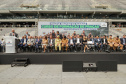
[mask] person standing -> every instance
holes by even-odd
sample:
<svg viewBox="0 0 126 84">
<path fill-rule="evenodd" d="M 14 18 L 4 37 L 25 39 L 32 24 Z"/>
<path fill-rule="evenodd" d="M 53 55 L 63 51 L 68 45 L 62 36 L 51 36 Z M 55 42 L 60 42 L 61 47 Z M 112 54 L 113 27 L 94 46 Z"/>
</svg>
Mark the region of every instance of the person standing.
<svg viewBox="0 0 126 84">
<path fill-rule="evenodd" d="M 5 52 L 5 42 L 3 38 L 2 37 L 1 44 L 2 52 Z"/>
<path fill-rule="evenodd" d="M 82 32 L 85 37 L 86 35 L 84 29 L 83 32 Z"/>
<path fill-rule="evenodd" d="M 76 31 L 74 31 L 74 34 L 73 32 L 72 36 L 76 36 Z"/>
<path fill-rule="evenodd" d="M 14 36 L 18 38 L 18 34 L 16 33 L 14 29 L 12 29 L 12 31 L 9 36 Z"/>
<path fill-rule="evenodd" d="M 59 31 L 57 31 L 57 37 L 59 34 L 60 39 L 62 39 L 62 34 L 59 33 Z"/>
<path fill-rule="evenodd" d="M 52 30 L 52 38 L 54 39 L 56 36 L 56 32 L 55 34 L 54 30 Z"/>
<path fill-rule="evenodd" d="M 0 39 L 0 41 L 0 53 L 2 50 L 1 46 L 2 42 Z"/>
<path fill-rule="evenodd" d="M 27 31 L 25 35 L 26 35 L 26 37 L 27 39 L 29 35 L 30 37 L 30 35 Z"/>
</svg>

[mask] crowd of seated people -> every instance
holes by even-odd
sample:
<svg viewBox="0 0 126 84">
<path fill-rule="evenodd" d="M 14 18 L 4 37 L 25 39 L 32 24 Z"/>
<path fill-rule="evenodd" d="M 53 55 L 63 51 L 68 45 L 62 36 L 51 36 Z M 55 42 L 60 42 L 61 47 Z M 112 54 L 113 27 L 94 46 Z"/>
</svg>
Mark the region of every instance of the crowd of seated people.
<svg viewBox="0 0 126 84">
<path fill-rule="evenodd" d="M 28 32 L 23 36 L 18 45 L 18 48 L 24 52 L 28 51 L 31 52 L 33 51 L 38 52 L 77 52 L 82 51 L 80 52 L 92 51 L 90 50 L 98 52 L 105 51 L 103 52 L 120 51 L 125 51 L 126 45 L 126 35 L 123 35 L 123 38 L 119 38 L 119 36 L 113 38 L 112 35 L 107 36 L 105 35 L 100 37 L 98 36 L 93 36 L 90 32 L 88 36 L 84 33 L 86 32 L 84 30 L 81 35 L 77 34 L 76 35 L 76 30 L 71 36 L 69 33 L 66 37 L 64 34 L 60 34 L 58 30 L 56 34 L 54 31 L 54 30 L 51 31 L 53 32 L 44 36 L 30 36 L 30 34 L 28 34 Z"/>
<path fill-rule="evenodd" d="M 65 34 L 58 33 L 60 32 L 58 30 L 55 34 L 55 32 L 56 31 L 52 30 L 53 31 L 44 36 L 30 36 L 30 35 L 27 31 L 26 33 L 20 40 L 16 45 L 18 45 L 18 50 L 24 52 L 28 51 L 29 52 L 77 52 L 82 51 L 80 52 L 93 51 L 99 52 L 104 51 L 104 52 L 121 51 L 125 51 L 126 47 L 126 35 L 122 35 L 124 36 L 121 38 L 119 38 L 119 36 L 113 38 L 112 35 L 107 36 L 105 35 L 100 37 L 98 36 L 93 36 L 90 32 L 89 35 L 86 35 L 84 29 L 81 34 L 82 35 L 76 34 L 76 31 L 74 31 L 72 35 L 68 34 L 66 37 Z M 1 38 L 0 43 L 0 52 L 5 52 L 5 48 L 6 44 L 3 38 L 2 40 Z M 12 33 L 11 31 L 10 36 L 13 36 L 18 37 L 18 34 L 14 31 L 16 30 L 12 29 Z"/>
</svg>

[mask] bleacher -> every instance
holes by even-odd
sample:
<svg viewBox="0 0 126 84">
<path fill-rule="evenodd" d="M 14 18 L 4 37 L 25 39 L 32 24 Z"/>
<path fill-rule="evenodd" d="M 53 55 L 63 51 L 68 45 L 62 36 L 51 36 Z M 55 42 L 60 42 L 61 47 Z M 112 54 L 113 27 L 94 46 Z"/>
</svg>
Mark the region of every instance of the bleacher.
<svg viewBox="0 0 126 84">
<path fill-rule="evenodd" d="M 0 0 L 1 4 L 0 2 L 0 9 L 2 8 L 6 9 L 7 8 L 9 9 L 18 8 L 30 6 L 29 7 L 31 6 L 31 8 L 34 8 L 35 6 L 42 9 L 43 10 L 88 10 L 91 9 L 89 10 L 94 10 L 96 9 L 91 6 L 94 5 L 110 5 L 110 8 L 107 8 L 111 10 L 112 9 L 124 9 L 124 10 L 126 9 L 125 5 L 126 1 L 124 0 L 50 0 L 52 1 L 48 0 Z M 23 8 L 22 10 L 24 10 Z"/>
<path fill-rule="evenodd" d="M 125 34 L 126 34 L 125 30 L 126 32 L 126 28 L 110 28 L 109 30 L 109 34 L 112 34 L 114 38 L 115 37 L 118 35 L 120 37 L 121 37 Z"/>
<path fill-rule="evenodd" d="M 107 4 L 111 5 L 111 8 L 122 9 L 126 9 L 125 2 L 126 4 L 126 0 L 94 0 L 98 3 L 96 4 Z"/>
<path fill-rule="evenodd" d="M 20 7 L 20 4 L 24 1 L 26 0 L 0 0 L 0 8 L 4 8 L 2 9 L 9 8 L 7 9 L 11 8 L 18 7 L 16 8 Z"/>
</svg>

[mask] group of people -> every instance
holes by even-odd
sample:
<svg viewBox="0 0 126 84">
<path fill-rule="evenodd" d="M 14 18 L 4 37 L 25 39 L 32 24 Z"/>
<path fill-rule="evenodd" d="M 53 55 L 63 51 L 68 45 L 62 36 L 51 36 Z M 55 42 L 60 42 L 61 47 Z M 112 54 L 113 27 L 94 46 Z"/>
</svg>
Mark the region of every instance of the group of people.
<svg viewBox="0 0 126 84">
<path fill-rule="evenodd" d="M 100 37 L 98 36 L 93 36 L 90 32 L 89 35 L 86 35 L 84 29 L 81 35 L 77 34 L 76 35 L 76 30 L 72 35 L 68 34 L 66 37 L 64 34 L 60 34 L 58 30 L 55 34 L 54 30 L 53 29 L 51 33 L 44 36 L 30 36 L 30 35 L 27 31 L 26 33 L 19 41 L 17 44 L 19 49 L 25 52 L 26 51 L 28 51 L 33 52 L 31 51 L 40 52 L 69 52 L 67 51 L 72 52 L 76 52 L 80 51 L 85 52 L 88 50 L 89 52 L 89 50 L 101 52 L 102 51 L 110 52 L 113 51 L 125 51 L 126 45 L 126 35 L 123 35 L 123 38 L 119 38 L 119 36 L 113 38 L 112 35 L 107 36 L 105 35 Z M 14 36 L 18 37 L 18 35 L 12 28 L 12 33 L 10 33 L 10 36 Z"/>
<path fill-rule="evenodd" d="M 25 34 L 20 41 L 20 44 L 19 42 L 18 47 L 24 51 L 26 51 L 27 48 L 30 51 L 35 50 L 35 52 L 41 52 L 41 51 L 45 52 L 49 51 L 47 52 L 55 52 L 53 51 L 57 52 L 57 51 L 61 52 L 66 51 L 66 52 L 70 51 L 70 52 L 74 51 L 75 52 L 79 51 L 86 52 L 86 50 L 91 50 L 100 52 L 103 51 L 109 52 L 114 51 L 125 51 L 126 43 L 126 35 L 123 35 L 123 38 L 119 38 L 119 36 L 113 38 L 112 35 L 106 36 L 107 35 L 101 36 L 102 37 L 96 36 L 94 37 L 91 33 L 87 36 L 85 33 L 85 31 L 83 31 L 81 35 L 75 33 L 77 32 L 75 30 L 74 32 L 71 36 L 69 33 L 66 37 L 65 35 L 59 33 L 59 32 L 58 30 L 55 34 L 54 30 L 52 30 L 52 33 L 48 35 L 42 36 L 34 36 L 36 37 L 30 36 L 31 35 L 27 33 L 29 32 L 26 32 L 26 36 Z"/>
</svg>

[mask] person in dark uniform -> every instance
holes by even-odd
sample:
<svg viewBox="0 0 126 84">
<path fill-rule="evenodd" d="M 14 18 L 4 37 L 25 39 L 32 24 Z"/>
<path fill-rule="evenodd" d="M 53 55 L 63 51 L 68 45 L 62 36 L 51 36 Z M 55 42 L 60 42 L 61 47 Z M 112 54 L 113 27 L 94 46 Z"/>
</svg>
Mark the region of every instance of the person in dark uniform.
<svg viewBox="0 0 126 84">
<path fill-rule="evenodd" d="M 65 35 L 61 42 L 62 44 L 62 48 L 64 52 L 64 47 L 66 47 L 65 51 L 66 50 L 67 52 L 68 46 L 68 39 L 66 37 Z"/>
<path fill-rule="evenodd" d="M 54 31 L 53 29 L 52 32 L 52 37 L 53 39 L 57 36 L 56 35 Z"/>
<path fill-rule="evenodd" d="M 59 33 L 59 31 L 57 31 L 57 36 L 61 37 L 59 38 L 62 39 L 62 34 Z"/>
<path fill-rule="evenodd" d="M 111 51 L 113 49 L 114 45 L 114 38 L 113 40 L 112 35 L 110 35 L 108 39 L 108 50 Z"/>
<path fill-rule="evenodd" d="M 86 36 L 84 29 L 83 31 L 83 35 Z"/>
<path fill-rule="evenodd" d="M 113 49 L 116 50 L 118 48 L 121 50 L 123 50 L 123 45 L 122 45 L 120 40 L 118 35 L 114 41 L 114 45 Z"/>
<path fill-rule="evenodd" d="M 76 36 L 76 32 L 75 30 L 72 36 Z"/>
</svg>

